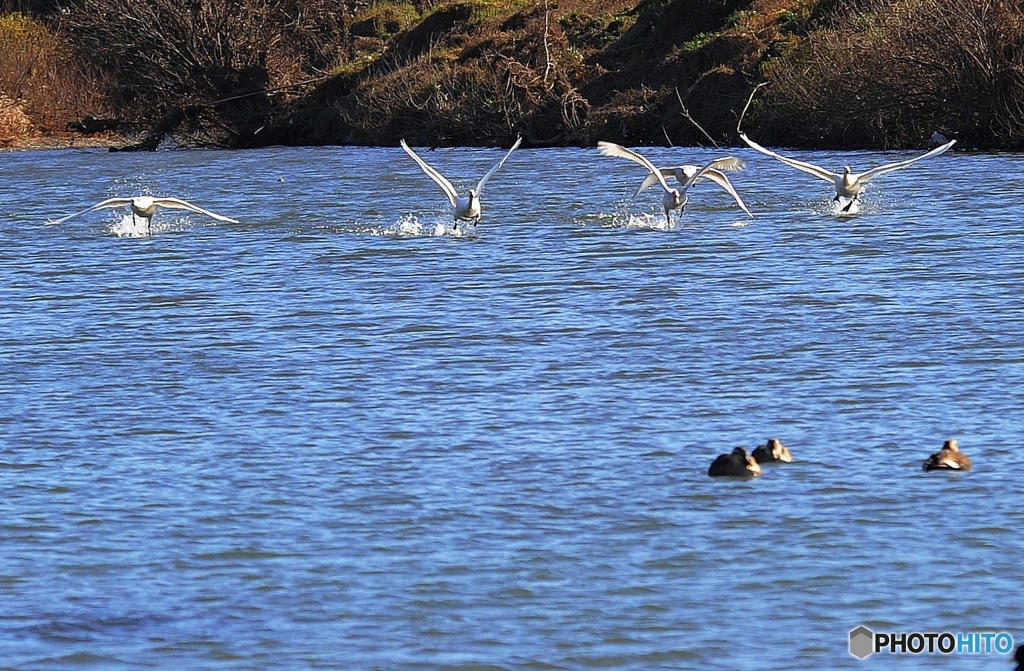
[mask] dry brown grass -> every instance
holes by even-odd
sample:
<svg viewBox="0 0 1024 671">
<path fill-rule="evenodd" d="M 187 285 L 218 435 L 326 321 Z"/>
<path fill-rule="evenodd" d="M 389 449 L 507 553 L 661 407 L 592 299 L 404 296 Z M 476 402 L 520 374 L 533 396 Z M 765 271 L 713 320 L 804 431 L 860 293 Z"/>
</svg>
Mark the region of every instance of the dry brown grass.
<svg viewBox="0 0 1024 671">
<path fill-rule="evenodd" d="M 587 63 L 565 34 L 556 3 L 517 3 L 523 8 L 510 15 L 497 12 L 491 4 L 440 6 L 424 13 L 417 25 L 401 33 L 391 44 L 391 48 L 361 73 L 353 75 L 352 84 L 343 94 L 328 100 L 335 117 L 333 125 L 318 117 L 315 133 L 317 141 L 391 143 L 398 137 L 425 144 L 505 144 L 517 133 L 524 133 L 532 143 L 559 142 L 583 128 L 590 106 L 574 85 L 595 67 Z M 607 1 L 607 7 L 619 6 Z"/>
<path fill-rule="evenodd" d="M 4 95 L 0 95 L 0 145 L 8 145 L 29 136 L 32 130 L 32 125 L 31 121 L 18 104 Z"/>
<path fill-rule="evenodd" d="M 0 141 L 7 144 L 19 142 L 37 133 L 58 134 L 63 132 L 68 122 L 90 114 L 100 116 L 105 112 L 104 86 L 100 79 L 82 70 L 67 40 L 43 24 L 20 14 L 0 15 Z"/>
<path fill-rule="evenodd" d="M 855 10 L 836 14 L 832 25 L 813 32 L 798 50 L 766 64 L 763 73 L 771 85 L 765 89 L 765 98 L 755 117 L 763 138 L 787 144 L 841 146 L 923 146 L 934 130 L 959 139 L 963 145 L 1019 147 L 1024 143 L 1024 19 L 1024 7 L 1015 0 L 863 0 Z"/>
<path fill-rule="evenodd" d="M 350 31 L 356 12 L 370 3 L 359 0 L 209 0 L 187 4 L 176 0 L 79 0 L 59 19 L 72 35 L 79 50 L 103 72 L 116 80 L 111 102 L 120 115 L 190 145 L 244 146 L 250 143 L 305 86 L 330 72 L 349 54 L 353 36 Z"/>
</svg>

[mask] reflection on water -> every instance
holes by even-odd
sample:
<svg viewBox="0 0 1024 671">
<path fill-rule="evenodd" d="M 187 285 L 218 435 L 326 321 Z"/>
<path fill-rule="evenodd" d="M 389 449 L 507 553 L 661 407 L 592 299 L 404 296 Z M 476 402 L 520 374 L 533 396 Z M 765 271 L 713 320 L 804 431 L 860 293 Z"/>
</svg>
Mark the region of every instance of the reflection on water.
<svg viewBox="0 0 1024 671">
<path fill-rule="evenodd" d="M 947 155 L 871 182 L 857 217 L 833 217 L 830 187 L 750 151 L 747 171 L 729 176 L 755 216 L 749 220 L 713 185 L 695 187 L 683 216 L 668 227 L 655 194 L 632 200 L 637 167 L 587 150 L 518 150 L 488 185 L 481 224 L 454 226 L 449 207 L 400 149 L 320 148 L 138 154 L 67 151 L 5 154 L 0 191 L 0 363 L 0 495 L 3 499 L 0 660 L 14 668 L 180 666 L 186 668 L 558 668 L 677 669 L 859 668 L 847 649 L 848 632 L 861 624 L 879 631 L 1006 631 L 1024 641 L 1024 622 L 1006 600 L 1019 586 L 1022 514 L 1016 479 L 1024 395 L 1021 227 L 1013 195 L 1022 187 L 1013 156 Z M 52 227 L 43 221 L 101 199 L 146 191 L 198 200 L 243 222 L 229 225 L 180 212 L 160 213 L 145 241 L 120 212 L 102 212 Z M 740 445 L 750 448 L 779 437 L 796 457 L 749 482 L 708 478 L 711 459 Z M 905 668 L 1004 668 L 999 656 L 907 655 L 894 662 Z M 433 152 L 430 163 L 474 175 L 492 166 L 500 150 L 452 149 Z M 970 473 L 924 473 L 921 461 L 954 437 L 975 464 Z M 804 153 L 826 165 L 890 163 L 901 155 Z M 692 149 L 648 149 L 655 162 L 703 164 L 716 153 Z M 955 181 L 937 193 L 931 181 L 954 166 L 964 174 L 985 174 L 988 188 Z"/>
</svg>

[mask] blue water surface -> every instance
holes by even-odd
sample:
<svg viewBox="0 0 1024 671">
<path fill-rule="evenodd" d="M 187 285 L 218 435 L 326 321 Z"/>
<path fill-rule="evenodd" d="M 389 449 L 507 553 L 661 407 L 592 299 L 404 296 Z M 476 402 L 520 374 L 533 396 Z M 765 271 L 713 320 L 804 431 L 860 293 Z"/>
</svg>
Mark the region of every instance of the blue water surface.
<svg viewBox="0 0 1024 671">
<path fill-rule="evenodd" d="M 749 219 L 718 186 L 698 183 L 680 220 L 667 227 L 655 189 L 630 200 L 644 170 L 591 149 L 519 149 L 486 186 L 482 223 L 454 228 L 445 196 L 400 149 L 335 148 L 111 154 L 95 150 L 27 151 L 0 156 L 0 668 L 383 669 L 1009 669 L 1008 654 L 875 655 L 861 662 L 847 650 L 849 631 L 863 624 L 878 632 L 1006 632 L 1024 644 L 1024 618 L 1019 607 L 1024 518 L 1018 475 L 1024 427 L 1024 236 L 1018 156 L 950 153 L 871 181 L 857 217 L 833 217 L 829 185 L 747 149 L 643 149 L 658 164 L 696 163 L 731 152 L 749 163 L 732 181 L 755 216 Z M 180 210 L 160 210 L 149 235 L 123 210 L 101 210 L 50 227 L 44 223 L 113 196 L 177 196 L 242 222 L 230 225 Z M 708 478 L 715 455 L 780 437 L 797 459 L 748 482 Z M 462 189 L 471 186 L 504 152 L 493 149 L 444 149 L 422 154 Z M 911 152 L 792 152 L 804 161 L 861 169 L 911 156 Z M 921 462 L 951 437 L 975 463 L 970 473 L 923 473 Z"/>
</svg>

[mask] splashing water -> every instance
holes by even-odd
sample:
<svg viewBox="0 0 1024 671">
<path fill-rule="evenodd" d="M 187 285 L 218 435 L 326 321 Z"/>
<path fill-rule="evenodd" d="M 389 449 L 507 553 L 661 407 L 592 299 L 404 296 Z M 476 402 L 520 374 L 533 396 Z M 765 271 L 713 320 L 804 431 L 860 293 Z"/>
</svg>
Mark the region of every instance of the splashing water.
<svg viewBox="0 0 1024 671">
<path fill-rule="evenodd" d="M 852 216 L 860 213 L 860 200 L 853 199 L 840 196 L 838 199 L 833 201 L 832 210 L 832 214 L 839 217 Z"/>
<path fill-rule="evenodd" d="M 145 219 L 139 218 L 127 213 L 118 222 L 114 223 L 110 226 L 110 233 L 117 237 L 130 238 L 151 237 L 151 231 Z"/>
<path fill-rule="evenodd" d="M 472 235 L 472 226 L 463 223 L 456 227 L 449 219 L 421 222 L 415 215 L 404 215 L 393 224 L 388 226 L 374 228 L 369 232 L 373 235 L 396 238 L 431 237 L 463 237 Z"/>
<path fill-rule="evenodd" d="M 663 213 L 641 213 L 641 214 L 629 214 L 624 224 L 624 228 L 631 229 L 669 231 L 675 229 L 678 220 L 673 219 L 672 224 L 668 222 Z"/>
</svg>

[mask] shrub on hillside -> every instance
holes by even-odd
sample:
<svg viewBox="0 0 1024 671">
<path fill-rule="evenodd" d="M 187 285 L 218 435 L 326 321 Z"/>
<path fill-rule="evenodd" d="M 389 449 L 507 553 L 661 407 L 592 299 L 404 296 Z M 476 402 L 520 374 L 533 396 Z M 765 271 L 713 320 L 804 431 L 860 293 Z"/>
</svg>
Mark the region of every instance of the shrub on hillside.
<svg viewBox="0 0 1024 671">
<path fill-rule="evenodd" d="M 761 138 L 775 142 L 808 146 L 920 146 L 936 130 L 970 145 L 1014 147 L 1024 146 L 1024 5 L 1011 0 L 863 0 L 834 14 L 832 22 L 812 32 L 800 49 L 766 63 L 763 72 L 770 84 L 748 127 L 758 128 Z"/>
<path fill-rule="evenodd" d="M 196 143 L 239 144 L 273 119 L 276 108 L 303 81 L 326 74 L 345 54 L 352 14 L 367 3 L 363 0 L 205 0 L 183 3 L 178 0 L 78 0 L 62 19 L 85 57 L 118 82 L 112 101 L 121 115 L 150 125 L 176 118 L 193 122 Z"/>
<path fill-rule="evenodd" d="M 53 132 L 62 130 L 68 121 L 89 114 L 102 114 L 104 87 L 99 79 L 84 71 L 77 62 L 70 46 L 62 37 L 41 23 L 21 14 L 0 15 L 0 142 L 9 143 L 23 138 L 36 129 Z"/>
<path fill-rule="evenodd" d="M 401 136 L 415 143 L 443 145 L 505 144 L 520 131 L 534 144 L 563 142 L 584 128 L 590 105 L 575 87 L 582 71 L 593 70 L 569 41 L 556 12 L 546 6 L 529 7 L 510 17 L 494 16 L 465 4 L 426 12 L 419 23 L 398 35 L 382 58 L 352 76 L 339 95 L 325 93 L 333 118 L 318 117 L 310 133 L 316 142 L 393 142 Z"/>
</svg>

